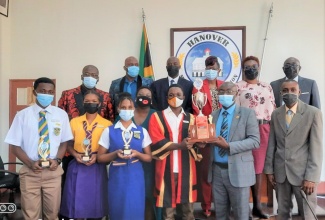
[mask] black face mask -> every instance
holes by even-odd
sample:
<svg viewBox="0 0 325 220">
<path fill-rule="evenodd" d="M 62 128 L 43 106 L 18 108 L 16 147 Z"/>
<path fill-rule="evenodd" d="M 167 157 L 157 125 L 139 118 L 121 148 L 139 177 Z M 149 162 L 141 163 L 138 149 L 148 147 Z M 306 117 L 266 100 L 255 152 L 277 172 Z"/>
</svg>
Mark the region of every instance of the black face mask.
<svg viewBox="0 0 325 220">
<path fill-rule="evenodd" d="M 99 106 L 99 104 L 97 103 L 84 103 L 84 108 L 86 112 L 90 114 L 94 114 L 94 113 L 98 112 Z"/>
<path fill-rule="evenodd" d="M 298 74 L 298 67 L 290 66 L 288 67 L 283 67 L 283 70 L 285 74 L 288 79 L 294 79 Z"/>
<path fill-rule="evenodd" d="M 287 93 L 282 95 L 283 101 L 287 107 L 290 106 L 294 105 L 297 101 L 298 99 L 298 95 L 296 94 L 291 93 Z"/>
<path fill-rule="evenodd" d="M 248 80 L 254 80 L 258 75 L 258 69 L 254 68 L 249 68 L 244 70 L 245 76 Z"/>
<path fill-rule="evenodd" d="M 177 76 L 179 72 L 179 67 L 177 66 L 175 66 L 171 65 L 173 66 L 168 66 L 166 67 L 168 74 L 171 78 L 173 78 L 177 77 Z"/>
<path fill-rule="evenodd" d="M 136 98 L 136 102 L 137 106 L 142 107 L 147 107 L 151 105 L 151 98 L 150 98 L 146 96 L 139 96 Z"/>
</svg>

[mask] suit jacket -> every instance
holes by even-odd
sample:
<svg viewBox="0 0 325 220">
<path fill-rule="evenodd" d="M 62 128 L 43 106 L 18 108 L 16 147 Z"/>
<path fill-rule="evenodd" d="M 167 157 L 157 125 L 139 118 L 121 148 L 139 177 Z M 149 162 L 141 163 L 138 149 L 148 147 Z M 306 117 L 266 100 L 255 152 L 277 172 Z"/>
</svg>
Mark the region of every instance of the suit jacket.
<svg viewBox="0 0 325 220">
<path fill-rule="evenodd" d="M 85 112 L 83 105 L 83 101 L 84 97 L 81 86 L 78 87 L 73 89 L 63 91 L 61 97 L 58 102 L 58 107 L 66 111 L 69 117 L 69 120 L 82 115 L 86 113 Z M 103 91 L 95 88 L 95 90 L 100 96 L 100 100 L 101 106 L 98 112 L 102 117 L 109 120 L 113 123 L 114 121 L 114 114 L 110 96 L 109 93 Z"/>
<path fill-rule="evenodd" d="M 211 114 L 212 112 L 212 101 L 211 94 L 209 86 L 209 82 L 206 78 L 204 81 L 203 79 L 203 85 L 201 90 L 200 90 L 201 92 L 206 94 L 207 96 L 207 101 L 206 105 L 202 108 L 202 113 L 207 116 Z M 199 114 L 199 110 L 192 102 L 193 113 L 194 115 L 198 115 Z M 217 88 L 218 88 L 222 85 L 223 81 L 219 80 L 216 80 Z M 193 86 L 192 94 L 195 94 L 197 91 L 198 90 L 194 87 Z M 221 105 L 220 106 L 221 108 Z"/>
<path fill-rule="evenodd" d="M 229 176 L 231 184 L 235 187 L 247 187 L 255 184 L 255 178 L 254 159 L 251 150 L 259 148 L 260 144 L 260 138 L 259 129 L 256 116 L 254 110 L 236 105 L 236 106 L 230 129 L 229 136 L 229 142 L 228 168 Z M 212 168 L 214 156 L 211 156 L 211 162 L 209 168 L 208 181 L 212 183 Z M 213 123 L 217 124 L 218 116 L 219 118 L 220 108 L 212 113 L 213 119 Z M 211 146 L 211 155 L 214 155 L 214 148 L 215 147 Z"/>
<path fill-rule="evenodd" d="M 286 127 L 286 110 L 284 105 L 276 109 L 272 114 L 268 147 L 264 169 L 264 173 L 269 174 L 274 174 L 276 182 L 283 183 L 287 179 L 292 185 L 299 186 L 301 185 L 303 180 L 315 182 L 319 182 L 322 167 L 323 129 L 322 114 L 320 110 L 299 100 L 296 113 L 292 119 L 288 131 Z"/>
<path fill-rule="evenodd" d="M 162 111 L 168 107 L 167 94 L 169 86 L 169 83 L 168 78 L 163 78 L 153 82 L 151 85 L 151 89 L 153 94 L 152 99 L 153 103 L 153 107 L 158 111 Z M 192 99 L 191 97 L 193 86 L 192 82 L 183 78 L 179 77 L 177 84 L 179 84 L 183 89 L 185 98 L 182 106 L 185 112 L 189 112 L 192 113 Z"/>
<path fill-rule="evenodd" d="M 121 92 L 123 92 L 126 76 L 125 76 L 123 77 L 122 77 L 112 81 L 109 91 L 109 93 L 111 97 L 115 112 L 117 113 L 116 108 L 117 110 L 118 96 Z M 137 88 L 138 88 L 142 86 L 148 86 L 148 88 L 153 81 L 153 80 L 149 78 L 145 78 L 138 75 L 137 82 Z"/>
<path fill-rule="evenodd" d="M 318 89 L 317 84 L 315 80 L 313 80 L 299 76 L 298 77 L 298 81 L 299 87 L 301 91 L 301 94 L 299 98 L 302 101 L 308 104 L 316 107 L 320 109 L 321 107 L 320 98 Z M 286 79 L 287 78 L 283 78 L 272 82 L 270 84 L 273 90 L 275 99 L 276 107 L 280 107 L 282 104 L 282 97 L 280 93 L 282 84 Z"/>
</svg>

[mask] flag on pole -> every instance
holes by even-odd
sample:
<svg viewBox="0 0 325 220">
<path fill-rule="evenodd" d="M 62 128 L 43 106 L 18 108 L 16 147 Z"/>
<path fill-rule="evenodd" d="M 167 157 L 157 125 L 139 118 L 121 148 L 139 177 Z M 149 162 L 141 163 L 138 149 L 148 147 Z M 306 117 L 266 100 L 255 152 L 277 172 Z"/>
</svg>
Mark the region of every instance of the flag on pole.
<svg viewBox="0 0 325 220">
<path fill-rule="evenodd" d="M 143 29 L 141 43 L 139 60 L 139 64 L 140 70 L 139 72 L 140 76 L 148 78 L 152 78 L 154 81 L 154 74 L 151 57 L 149 44 L 148 41 L 148 37 L 146 29 L 145 23 L 143 23 Z"/>
</svg>

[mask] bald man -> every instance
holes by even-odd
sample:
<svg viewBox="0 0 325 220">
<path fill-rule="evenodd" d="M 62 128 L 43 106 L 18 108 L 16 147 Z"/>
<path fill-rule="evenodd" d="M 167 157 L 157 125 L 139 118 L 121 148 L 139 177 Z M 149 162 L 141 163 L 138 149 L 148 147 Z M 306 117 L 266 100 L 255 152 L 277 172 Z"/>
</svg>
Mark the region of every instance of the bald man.
<svg viewBox="0 0 325 220">
<path fill-rule="evenodd" d="M 179 76 L 179 70 L 181 67 L 178 57 L 173 57 L 169 57 L 167 61 L 166 68 L 168 74 L 167 78 L 163 78 L 156 81 L 151 84 L 151 88 L 153 95 L 152 99 L 154 108 L 157 110 L 161 111 L 165 109 L 169 106 L 167 102 L 167 93 L 169 86 L 173 84 L 177 84 L 181 86 L 184 92 L 185 98 L 182 105 L 183 109 L 187 112 L 193 113 L 192 107 L 191 96 L 192 95 L 193 83 Z"/>
<path fill-rule="evenodd" d="M 284 81 L 288 79 L 292 79 L 298 82 L 301 93 L 299 97 L 300 100 L 307 104 L 311 105 L 320 109 L 321 107 L 320 98 L 318 89 L 316 81 L 311 79 L 306 78 L 299 76 L 298 75 L 301 69 L 300 62 L 297 58 L 291 57 L 287 59 L 286 59 L 283 66 L 283 70 L 286 76 L 286 77 L 277 80 L 270 83 L 271 86 L 273 90 L 275 99 L 276 107 L 279 107 L 283 105 L 281 91 L 281 86 Z"/>
<path fill-rule="evenodd" d="M 149 78 L 141 77 L 139 74 L 139 65 L 138 61 L 135 57 L 131 56 L 126 58 L 124 64 L 123 68 L 125 72 L 125 76 L 122 77 L 112 81 L 109 91 L 110 94 L 113 101 L 114 108 L 116 111 L 116 107 L 115 104 L 118 103 L 118 95 L 123 92 L 127 92 L 131 94 L 133 100 L 135 100 L 136 96 L 136 92 L 139 87 L 143 86 L 147 86 L 149 87 L 153 80 Z"/>
</svg>

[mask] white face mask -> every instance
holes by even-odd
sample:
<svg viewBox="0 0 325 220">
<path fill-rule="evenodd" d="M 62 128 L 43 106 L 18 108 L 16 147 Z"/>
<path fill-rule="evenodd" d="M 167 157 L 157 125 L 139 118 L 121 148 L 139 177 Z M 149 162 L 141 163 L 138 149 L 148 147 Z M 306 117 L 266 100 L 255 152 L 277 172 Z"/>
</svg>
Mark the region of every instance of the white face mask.
<svg viewBox="0 0 325 220">
<path fill-rule="evenodd" d="M 124 121 L 127 121 L 131 120 L 134 115 L 134 110 L 120 110 L 119 114 L 120 118 Z"/>
</svg>

